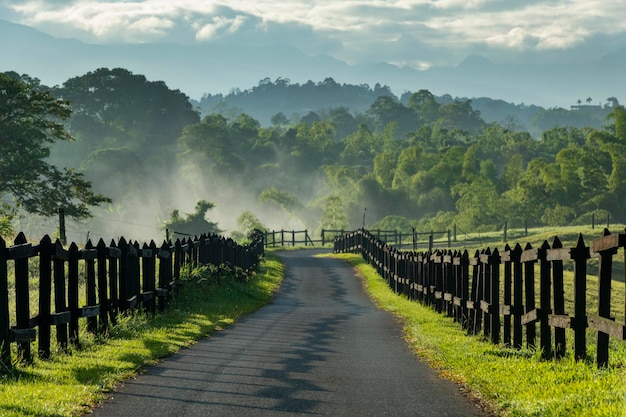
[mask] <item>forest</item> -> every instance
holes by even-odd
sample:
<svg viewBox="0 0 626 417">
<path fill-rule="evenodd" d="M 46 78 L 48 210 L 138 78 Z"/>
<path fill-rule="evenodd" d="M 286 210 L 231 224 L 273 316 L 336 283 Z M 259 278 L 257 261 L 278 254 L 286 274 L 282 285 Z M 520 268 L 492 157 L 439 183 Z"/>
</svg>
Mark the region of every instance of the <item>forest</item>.
<svg viewBox="0 0 626 417">
<path fill-rule="evenodd" d="M 6 98 L 9 83 L 18 83 L 31 97 L 46 93 L 62 104 L 63 112 L 52 115 L 63 131 L 51 139 L 29 144 L 38 158 L 22 159 L 15 147 L 20 136 L 2 137 L 7 152 L 2 155 L 5 172 L 36 172 L 44 166 L 66 171 L 65 184 L 48 183 L 50 187 L 72 187 L 83 208 L 73 214 L 72 233 L 113 238 L 134 229 L 135 236 L 162 237 L 168 227 L 182 234 L 185 223 L 240 237 L 253 228 L 278 229 L 354 229 L 362 226 L 424 231 L 449 229 L 454 225 L 467 232 L 522 226 L 554 226 L 589 223 L 592 216 L 626 222 L 620 199 L 626 189 L 626 110 L 612 97 L 603 106 L 579 105 L 569 110 L 510 104 L 493 99 L 436 97 L 425 88 L 396 97 L 386 86 L 339 85 L 330 78 L 318 83 L 292 84 L 287 79 L 263 80 L 249 91 L 234 90 L 227 96 L 206 96 L 199 102 L 192 102 L 184 93 L 120 68 L 101 68 L 50 88 L 31 76 L 8 72 L 0 76 L 4 112 L 14 104 Z M 0 181 L 3 223 L 0 234 L 54 224 L 55 209 L 69 201 L 52 201 L 60 195 L 44 190 L 25 202 L 18 188 L 26 183 L 18 178 L 10 188 L 4 174 Z M 0 115 L 0 130 L 7 131 L 11 118 Z"/>
</svg>

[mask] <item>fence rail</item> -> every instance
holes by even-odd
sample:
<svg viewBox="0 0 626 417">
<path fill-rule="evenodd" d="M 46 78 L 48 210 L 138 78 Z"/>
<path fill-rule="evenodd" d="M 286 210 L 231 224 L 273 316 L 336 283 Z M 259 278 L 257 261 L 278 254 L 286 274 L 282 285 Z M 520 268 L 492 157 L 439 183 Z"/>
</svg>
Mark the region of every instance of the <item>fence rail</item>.
<svg viewBox="0 0 626 417">
<path fill-rule="evenodd" d="M 247 272 L 255 268 L 263 251 L 263 235 L 259 233 L 252 234 L 252 244 L 242 246 L 232 240 L 215 235 L 202 235 L 193 239 L 164 242 L 159 248 L 153 241 L 148 244 L 128 241 L 124 237 L 107 245 L 102 239 L 94 246 L 90 240 L 82 250 L 74 242 L 66 249 L 58 239 L 54 244 L 48 235 L 37 244 L 29 243 L 21 232 L 10 247 L 0 237 L 0 362 L 7 366 L 11 364 L 11 343 L 17 343 L 17 356 L 20 361 L 32 360 L 31 345 L 36 340 L 39 358 L 49 358 L 51 353 L 51 329 L 55 326 L 57 346 L 63 351 L 70 345 L 79 347 L 79 319 L 84 318 L 87 331 L 96 334 L 106 334 L 110 326 L 117 323 L 118 315 L 136 311 L 153 313 L 166 307 L 180 281 L 181 268 L 209 264 L 220 266 L 226 264 Z M 9 275 L 15 280 L 15 321 L 11 324 L 8 283 Z M 29 259 L 37 259 L 39 288 L 31 288 L 29 265 Z M 30 309 L 30 295 L 36 296 L 38 304 L 36 315 Z M 84 295 L 79 297 L 79 281 L 84 277 Z M 81 299 L 87 300 L 83 307 L 78 304 Z"/>
<path fill-rule="evenodd" d="M 322 246 L 333 243 L 336 236 L 341 236 L 355 232 L 351 230 L 335 229 L 322 229 L 320 235 L 320 239 L 313 239 L 307 230 L 298 231 L 294 230 L 265 231 L 265 243 L 266 247 L 274 247 L 295 246 L 299 245 L 312 246 L 319 244 Z M 395 244 L 401 249 L 405 246 L 411 246 L 415 249 L 420 246 L 428 247 L 430 250 L 435 243 L 446 244 L 449 248 L 451 245 L 451 231 L 425 232 L 404 232 L 397 230 L 384 230 L 379 229 L 370 231 L 377 238 L 389 244 Z M 420 236 L 426 236 L 425 240 Z M 411 243 L 406 243 L 408 239 Z"/>
<path fill-rule="evenodd" d="M 529 244 L 523 248 L 518 244 L 511 248 L 508 244 L 501 250 L 487 248 L 470 256 L 467 250 L 441 250 L 402 252 L 378 239 L 370 231 L 362 230 L 336 237 L 334 244 L 334 252 L 360 253 L 388 283 L 395 292 L 432 307 L 437 311 L 451 317 L 471 334 L 483 334 L 490 342 L 521 349 L 525 334 L 527 347 L 540 349 L 543 359 L 560 358 L 566 354 L 566 328 L 574 331 L 574 354 L 577 361 L 587 358 L 587 328 L 596 330 L 596 362 L 598 367 L 608 366 L 609 357 L 609 339 L 626 340 L 626 323 L 616 322 L 611 310 L 611 289 L 613 256 L 626 246 L 626 234 L 611 234 L 605 229 L 604 237 L 596 239 L 589 248 L 580 235 L 574 248 L 564 248 L 557 236 L 551 246 L 546 240 L 540 248 L 534 248 Z M 589 314 L 587 307 L 587 263 L 590 258 L 598 258 L 598 314 Z M 573 263 L 574 278 L 573 311 L 565 311 L 564 279 L 564 261 Z M 537 325 L 539 325 L 539 345 L 537 345 Z M 539 278 L 535 279 L 537 263 Z"/>
</svg>

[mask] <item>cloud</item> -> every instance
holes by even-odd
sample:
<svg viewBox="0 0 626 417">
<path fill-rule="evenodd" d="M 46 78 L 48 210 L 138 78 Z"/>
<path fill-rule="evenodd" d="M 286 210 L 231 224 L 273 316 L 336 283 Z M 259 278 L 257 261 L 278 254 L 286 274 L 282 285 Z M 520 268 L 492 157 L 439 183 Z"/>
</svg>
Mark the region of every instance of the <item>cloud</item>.
<svg viewBox="0 0 626 417">
<path fill-rule="evenodd" d="M 259 0 L 252 2 L 233 0 L 202 2 L 194 0 L 110 0 L 106 1 L 84 0 L 64 1 L 42 0 L 0 0 L 0 15 L 60 37 L 75 37 L 84 41 L 101 43 L 114 42 L 226 42 L 256 45 L 289 43 L 310 54 L 326 53 L 350 62 L 387 61 L 422 66 L 462 59 L 465 55 L 479 51 L 493 54 L 532 51 L 538 53 L 576 48 L 602 35 L 618 37 L 626 32 L 626 21 L 621 20 L 623 3 L 600 0 L 528 0 L 520 3 L 507 0 L 345 0 L 296 0 L 288 2 L 273 0 Z"/>
</svg>

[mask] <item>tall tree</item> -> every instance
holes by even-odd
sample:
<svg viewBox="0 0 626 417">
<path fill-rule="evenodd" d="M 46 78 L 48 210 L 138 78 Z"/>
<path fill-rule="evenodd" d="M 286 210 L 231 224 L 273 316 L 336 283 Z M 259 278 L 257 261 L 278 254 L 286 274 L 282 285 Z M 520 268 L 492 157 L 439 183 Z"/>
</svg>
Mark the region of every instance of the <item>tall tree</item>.
<svg viewBox="0 0 626 417">
<path fill-rule="evenodd" d="M 22 208 L 28 212 L 49 216 L 55 215 L 59 208 L 63 208 L 68 215 L 80 218 L 90 216 L 90 207 L 110 201 L 107 197 L 94 193 L 90 182 L 86 181 L 82 175 L 71 169 L 61 170 L 47 162 L 51 146 L 58 141 L 70 141 L 71 138 L 61 122 L 71 116 L 71 110 L 68 102 L 56 99 L 49 92 L 38 89 L 36 85 L 22 81 L 13 74 L 0 74 L 0 196 L 12 196 L 14 203 L 4 207 L 4 211 Z"/>
<path fill-rule="evenodd" d="M 102 68 L 78 77 L 71 78 L 55 91 L 56 95 L 71 102 L 74 115 L 70 120 L 69 129 L 86 148 L 86 153 L 104 147 L 127 147 L 134 150 L 141 149 L 143 154 L 152 150 L 162 150 L 161 146 L 174 145 L 185 126 L 199 121 L 198 113 L 193 110 L 187 96 L 178 90 L 170 90 L 163 81 L 148 81 L 145 76 L 134 74 L 126 69 L 118 68 L 112 69 Z"/>
</svg>

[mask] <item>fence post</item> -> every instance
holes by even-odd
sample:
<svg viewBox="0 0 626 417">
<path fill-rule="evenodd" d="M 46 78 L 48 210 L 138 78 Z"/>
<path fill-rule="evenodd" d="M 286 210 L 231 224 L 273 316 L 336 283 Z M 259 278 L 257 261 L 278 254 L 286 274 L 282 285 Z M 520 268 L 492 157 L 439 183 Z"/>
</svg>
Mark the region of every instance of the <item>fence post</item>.
<svg viewBox="0 0 626 417">
<path fill-rule="evenodd" d="M 492 316 L 491 308 L 492 279 L 491 250 L 488 247 L 483 254 L 482 253 L 480 259 L 482 270 L 482 277 L 481 286 L 484 294 L 480 298 L 480 308 L 483 313 L 484 320 L 483 333 L 486 341 L 492 336 L 491 330 Z M 488 304 L 486 305 L 482 304 L 484 300 Z"/>
<path fill-rule="evenodd" d="M 66 231 L 65 217 L 65 213 L 63 208 L 59 208 L 58 210 L 59 220 L 59 231 L 60 239 L 62 244 L 65 245 L 67 244 Z"/>
<path fill-rule="evenodd" d="M 119 277 L 119 283 L 118 287 L 119 293 L 119 312 L 123 315 L 129 310 L 129 295 L 130 291 L 129 284 L 130 286 L 129 279 L 131 265 L 129 265 L 129 246 L 124 237 L 121 237 L 118 243 L 118 247 L 120 250 Z"/>
<path fill-rule="evenodd" d="M 98 333 L 107 334 L 109 329 L 108 319 L 110 308 L 109 309 L 107 270 L 107 254 L 108 250 L 102 237 L 98 242 L 96 249 L 97 269 L 98 297 L 100 308 Z"/>
<path fill-rule="evenodd" d="M 472 276 L 470 294 L 470 298 L 467 303 L 468 313 L 468 334 L 476 334 L 480 326 L 482 318 L 479 314 L 480 312 L 477 301 L 479 298 L 479 282 L 481 278 L 480 261 L 480 253 L 477 249 L 473 258 L 469 258 L 469 262 L 472 267 Z"/>
<path fill-rule="evenodd" d="M 593 243 L 593 250 L 599 254 L 598 271 L 598 313 L 597 317 L 592 316 L 588 319 L 597 331 L 597 358 L 596 360 L 598 368 L 604 367 L 608 365 L 609 351 L 609 334 L 605 331 L 606 325 L 610 321 L 611 309 L 611 273 L 613 256 L 617 253 L 617 248 L 623 245 L 621 237 L 626 235 L 611 235 L 608 229 L 604 229 L 604 238 L 596 239 Z"/>
<path fill-rule="evenodd" d="M 82 256 L 85 262 L 86 272 L 86 298 L 87 306 L 92 307 L 97 305 L 96 296 L 96 285 L 95 262 L 97 254 L 90 239 L 86 245 L 84 250 L 82 252 Z M 97 334 L 98 324 L 97 317 L 90 315 L 87 319 L 87 330 L 93 334 Z"/>
<path fill-rule="evenodd" d="M 79 266 L 80 252 L 77 245 L 73 242 L 69 246 L 68 267 L 68 307 L 71 312 L 71 318 L 69 326 L 69 336 L 70 342 L 75 348 L 80 348 L 79 333 L 79 319 L 80 315 L 79 302 Z"/>
<path fill-rule="evenodd" d="M 511 347 L 511 312 L 513 311 L 512 302 L 512 272 L 511 249 L 507 242 L 501 257 L 501 260 L 504 265 L 503 298 L 503 306 L 504 310 L 503 315 L 503 341 L 505 347 Z"/>
<path fill-rule="evenodd" d="M 466 249 L 463 253 L 457 253 L 457 257 L 454 259 L 455 267 L 456 291 L 456 295 L 457 297 L 454 302 L 456 306 L 457 314 L 457 320 L 463 329 L 467 329 L 468 315 L 467 302 L 469 298 L 469 255 Z"/>
<path fill-rule="evenodd" d="M 528 222 L 529 221 L 525 220 L 525 236 L 528 236 Z"/>
<path fill-rule="evenodd" d="M 503 230 L 503 242 L 506 243 L 507 241 L 508 223 L 508 221 L 505 221 L 505 222 Z"/>
<path fill-rule="evenodd" d="M 121 251 L 112 239 L 107 249 L 108 267 L 109 300 L 109 313 L 111 322 L 113 325 L 117 325 L 117 317 L 119 310 L 119 295 L 118 284 L 120 279 L 119 266 L 119 261 L 121 258 Z"/>
<path fill-rule="evenodd" d="M 453 298 L 456 293 L 456 287 L 455 270 L 453 262 L 453 257 L 454 255 L 451 250 L 447 250 L 444 254 L 443 259 L 443 265 L 444 303 L 447 315 L 456 319 L 454 312 L 455 312 Z"/>
<path fill-rule="evenodd" d="M 491 283 L 490 298 L 491 334 L 491 340 L 493 344 L 498 344 L 500 340 L 500 266 L 501 260 L 499 251 L 496 247 L 493 252 L 489 257 L 489 267 L 491 270 L 491 275 L 490 279 Z"/>
<path fill-rule="evenodd" d="M 525 308 L 525 312 L 528 313 L 536 309 L 535 304 L 535 281 L 534 264 L 537 260 L 536 253 L 530 244 L 527 244 L 522 255 L 522 260 L 524 263 Z M 536 341 L 536 327 L 534 319 L 527 321 L 524 317 L 522 321 L 526 328 L 527 348 L 534 348 Z"/>
<path fill-rule="evenodd" d="M 53 273 L 54 289 L 55 311 L 57 316 L 61 316 L 64 314 L 71 314 L 68 309 L 66 303 L 66 299 L 67 289 L 65 281 L 65 263 L 69 260 L 67 252 L 64 250 L 60 239 L 57 239 L 53 247 Z M 67 324 L 69 320 L 60 320 L 56 324 L 56 337 L 58 346 L 62 352 L 66 352 L 68 347 L 68 331 Z"/>
<path fill-rule="evenodd" d="M 28 244 L 24 234 L 20 233 L 16 238 L 14 242 L 15 246 L 8 249 L 13 252 L 12 257 L 15 261 L 16 318 L 16 330 L 26 330 L 30 328 L 30 309 L 28 260 L 32 251 L 32 246 Z M 27 362 L 31 361 L 31 353 L 30 340 L 22 340 L 17 343 L 18 348 L 17 353 L 19 359 Z"/>
<path fill-rule="evenodd" d="M 552 357 L 552 340 L 551 330 L 549 322 L 549 315 L 551 312 L 551 263 L 547 259 L 547 250 L 551 248 L 546 239 L 538 252 L 540 264 L 540 305 L 539 309 L 540 331 L 540 345 L 542 358 L 549 359 Z"/>
<path fill-rule="evenodd" d="M 39 329 L 38 340 L 38 354 L 41 359 L 50 359 L 51 319 L 50 313 L 51 307 L 52 279 L 52 242 L 49 235 L 45 235 L 39 243 L 39 292 L 38 313 L 39 321 L 38 325 Z"/>
<path fill-rule="evenodd" d="M 552 261 L 553 285 L 553 314 L 556 316 L 560 316 L 565 315 L 564 284 L 563 273 L 563 261 L 560 257 Z M 555 359 L 559 359 L 565 356 L 566 348 L 566 335 L 564 327 L 556 326 L 554 331 L 555 335 L 554 352 Z M 563 247 L 559 238 L 555 236 L 552 246 L 552 250 L 559 250 Z"/>
<path fill-rule="evenodd" d="M 575 359 L 579 361 L 585 359 L 587 355 L 586 346 L 586 332 L 587 326 L 586 303 L 587 279 L 587 260 L 590 256 L 589 248 L 585 246 L 582 234 L 579 234 L 576 246 L 572 249 L 571 256 L 574 261 L 574 281 L 575 286 L 574 291 L 574 314 L 573 327 L 575 335 Z"/>
<path fill-rule="evenodd" d="M 155 314 L 156 312 L 155 298 L 156 284 L 156 256 L 157 250 L 156 243 L 152 240 L 149 245 L 144 243 L 142 250 L 142 261 L 143 283 L 142 301 L 144 309 L 151 314 Z M 205 239 L 201 240 L 200 254 L 204 257 L 205 245 Z"/>
<path fill-rule="evenodd" d="M 7 269 L 8 255 L 5 240 L 0 236 L 0 364 L 8 367 L 11 363 L 10 344 L 9 342 L 10 332 L 8 294 L 8 267 Z"/>
<path fill-rule="evenodd" d="M 521 255 L 523 251 L 518 242 L 510 253 L 510 258 L 513 265 L 513 303 L 511 311 L 513 318 L 513 347 L 516 349 L 521 349 L 523 336 L 522 318 L 523 312 L 523 281 Z"/>
<path fill-rule="evenodd" d="M 167 241 L 164 241 L 161 246 L 158 252 L 159 264 L 159 280 L 158 287 L 159 311 L 163 311 L 167 305 L 171 289 L 172 265 L 172 259 L 170 246 Z M 212 242 L 211 238 L 210 242 Z"/>
</svg>

